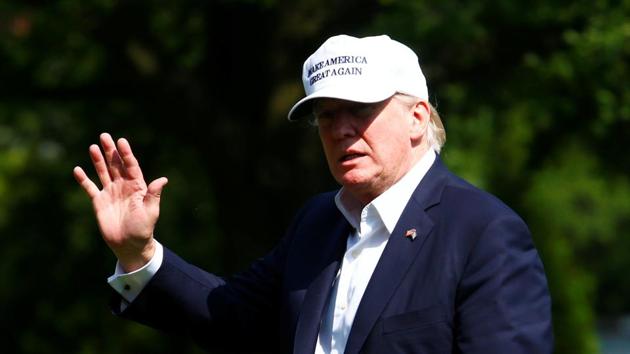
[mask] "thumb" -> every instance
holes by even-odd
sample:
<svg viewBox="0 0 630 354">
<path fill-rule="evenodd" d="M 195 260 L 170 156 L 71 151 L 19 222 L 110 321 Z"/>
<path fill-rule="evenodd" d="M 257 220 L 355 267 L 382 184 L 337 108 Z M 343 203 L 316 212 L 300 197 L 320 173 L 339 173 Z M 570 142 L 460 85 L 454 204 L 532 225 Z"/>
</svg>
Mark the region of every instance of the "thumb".
<svg viewBox="0 0 630 354">
<path fill-rule="evenodd" d="M 145 205 L 149 208 L 159 207 L 160 198 L 162 191 L 163 187 L 168 183 L 168 179 L 165 177 L 161 177 L 151 182 L 148 186 L 147 193 L 144 199 Z"/>
</svg>

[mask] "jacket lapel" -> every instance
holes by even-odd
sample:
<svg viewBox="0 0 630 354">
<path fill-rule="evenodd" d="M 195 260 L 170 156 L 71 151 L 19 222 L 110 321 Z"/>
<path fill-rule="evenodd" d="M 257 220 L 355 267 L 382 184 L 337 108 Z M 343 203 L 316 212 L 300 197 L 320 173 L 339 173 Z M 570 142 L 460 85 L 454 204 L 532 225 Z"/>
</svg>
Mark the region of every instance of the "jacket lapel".
<svg viewBox="0 0 630 354">
<path fill-rule="evenodd" d="M 400 218 L 388 242 L 369 282 L 365 292 L 362 298 L 355 317 L 344 353 L 349 354 L 358 353 L 377 320 L 417 256 L 424 242 L 429 235 L 434 224 L 424 210 L 439 202 L 443 186 L 444 177 L 446 170 L 438 156 L 435 162 L 416 189 Z M 416 229 L 416 238 L 406 237 L 407 231 Z"/>
<path fill-rule="evenodd" d="M 340 266 L 341 259 L 345 250 L 347 237 L 350 231 L 350 226 L 341 215 L 333 231 L 330 233 L 332 245 L 329 249 L 327 260 L 324 265 L 322 270 L 309 286 L 307 290 L 301 307 L 301 311 L 298 320 L 295 334 L 293 350 L 293 354 L 313 354 L 314 352 L 322 316 L 329 295 L 331 291 L 333 282 Z M 319 248 L 316 252 L 320 252 Z"/>
</svg>

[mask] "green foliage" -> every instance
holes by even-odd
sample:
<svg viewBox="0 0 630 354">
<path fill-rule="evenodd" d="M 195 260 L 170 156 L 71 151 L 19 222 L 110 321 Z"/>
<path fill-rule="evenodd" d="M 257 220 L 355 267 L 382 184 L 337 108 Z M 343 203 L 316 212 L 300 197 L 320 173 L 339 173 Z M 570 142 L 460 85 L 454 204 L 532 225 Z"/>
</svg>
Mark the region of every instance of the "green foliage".
<svg viewBox="0 0 630 354">
<path fill-rule="evenodd" d="M 571 142 L 548 161 L 548 165 L 534 176 L 525 202 L 530 214 L 532 230 L 538 235 L 539 247 L 548 264 L 550 288 L 555 298 L 554 314 L 556 333 L 559 338 L 569 338 L 575 333 L 588 333 L 594 316 L 589 306 L 597 302 L 595 298 L 597 288 L 608 291 L 600 294 L 600 311 L 610 313 L 623 313 L 628 305 L 611 301 L 627 291 L 626 287 L 613 284 L 597 283 L 597 274 L 601 281 L 611 276 L 605 272 L 621 264 L 614 265 L 606 260 L 624 258 L 626 247 L 630 245 L 624 236 L 623 222 L 627 224 L 630 213 L 630 185 L 627 178 L 604 177 L 600 172 L 602 168 L 592 154 Z M 595 352 L 596 343 L 591 336 L 582 339 L 580 351 Z M 576 349 L 568 342 L 559 342 L 558 352 L 572 352 Z"/>
<path fill-rule="evenodd" d="M 448 141 L 443 154 L 449 165 L 474 183 L 494 192 L 525 216 L 530 225 L 546 266 L 554 303 L 554 322 L 558 353 L 594 353 L 598 351 L 593 329 L 596 314 L 628 313 L 630 303 L 621 299 L 629 292 L 621 270 L 629 265 L 622 254 L 628 249 L 628 220 L 630 216 L 630 192 L 627 173 L 630 169 L 628 149 L 630 97 L 628 85 L 630 48 L 630 2 L 574 2 L 565 4 L 545 2 L 519 3 L 505 1 L 468 3 L 444 2 L 436 5 L 421 1 L 390 1 L 374 23 L 376 28 L 416 45 L 431 86 L 432 98 L 445 117 Z"/>
<path fill-rule="evenodd" d="M 90 205 L 71 177 L 73 165 L 89 166 L 87 148 L 103 130 L 130 139 L 148 178 L 168 176 L 157 239 L 193 262 L 222 274 L 235 271 L 273 246 L 296 209 L 310 194 L 336 187 L 328 173 L 313 128 L 285 123 L 289 106 L 302 95 L 299 77 L 302 60 L 332 33 L 361 35 L 387 33 L 416 49 L 430 84 L 431 99 L 443 116 L 449 139 L 442 155 L 450 167 L 475 184 L 497 194 L 527 219 L 545 264 L 553 299 L 557 353 L 598 353 L 593 323 L 598 316 L 630 312 L 630 284 L 627 279 L 630 220 L 630 155 L 627 145 L 630 135 L 630 1 L 458 1 L 386 0 L 361 2 L 244 0 L 159 2 L 109 0 L 29 2 L 11 0 L 0 3 L 0 151 L 0 311 L 6 352 L 39 353 L 199 352 L 188 340 L 162 336 L 147 328 L 113 318 L 106 308 L 108 289 L 105 279 L 113 269 L 114 259 L 98 235 Z"/>
</svg>

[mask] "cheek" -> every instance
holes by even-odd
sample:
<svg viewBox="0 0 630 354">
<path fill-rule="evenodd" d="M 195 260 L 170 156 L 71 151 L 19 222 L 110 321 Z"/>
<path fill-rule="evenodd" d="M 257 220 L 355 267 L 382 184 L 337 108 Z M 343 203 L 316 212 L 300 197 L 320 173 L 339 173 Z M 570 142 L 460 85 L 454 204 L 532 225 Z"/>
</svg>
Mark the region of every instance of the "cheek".
<svg viewBox="0 0 630 354">
<path fill-rule="evenodd" d="M 334 160 L 333 153 L 334 149 L 333 144 L 332 144 L 330 139 L 329 139 L 324 135 L 320 134 L 320 139 L 323 152 L 325 157 L 328 164 L 331 169 L 331 171 L 334 166 L 333 161 Z"/>
<path fill-rule="evenodd" d="M 377 137 L 372 137 L 369 144 L 373 154 L 379 162 L 386 163 L 390 160 L 397 158 L 401 149 L 401 142 L 398 135 L 394 134 L 384 135 Z"/>
<path fill-rule="evenodd" d="M 403 136 L 392 134 L 392 135 L 384 139 L 373 145 L 373 158 L 375 163 L 387 170 L 396 170 L 408 156 L 409 148 L 409 144 L 403 140 Z"/>
</svg>

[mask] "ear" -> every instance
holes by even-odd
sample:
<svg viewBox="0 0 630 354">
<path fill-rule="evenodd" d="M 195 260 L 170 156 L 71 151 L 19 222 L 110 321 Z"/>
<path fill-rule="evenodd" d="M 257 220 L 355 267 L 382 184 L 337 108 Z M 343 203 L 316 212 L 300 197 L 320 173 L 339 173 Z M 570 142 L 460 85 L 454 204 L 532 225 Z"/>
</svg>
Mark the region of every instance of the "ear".
<svg viewBox="0 0 630 354">
<path fill-rule="evenodd" d="M 410 136 L 411 140 L 414 144 L 418 144 L 422 142 L 424 137 L 426 140 L 426 135 L 429 122 L 430 118 L 430 109 L 428 103 L 425 101 L 420 101 L 414 105 L 411 109 L 410 116 L 411 121 L 410 124 Z"/>
</svg>

